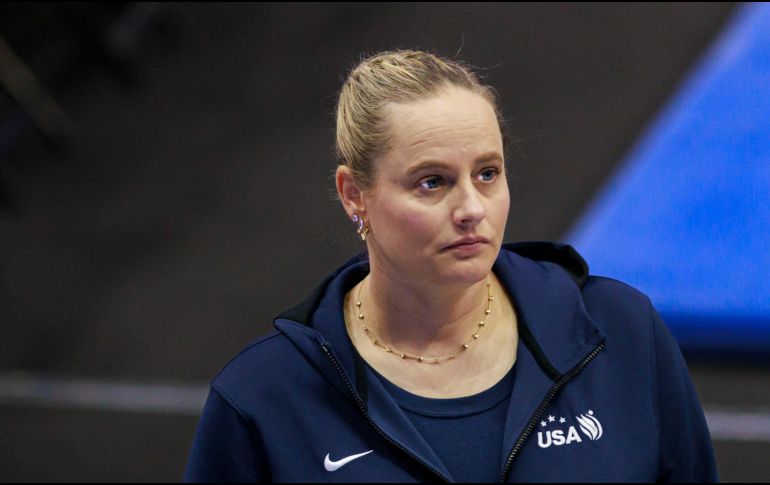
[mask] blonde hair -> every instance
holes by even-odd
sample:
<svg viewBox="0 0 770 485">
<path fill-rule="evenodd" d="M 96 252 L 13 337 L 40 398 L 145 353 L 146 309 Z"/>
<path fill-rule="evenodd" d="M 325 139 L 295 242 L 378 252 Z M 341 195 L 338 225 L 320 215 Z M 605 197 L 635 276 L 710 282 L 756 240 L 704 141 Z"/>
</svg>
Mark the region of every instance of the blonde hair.
<svg viewBox="0 0 770 485">
<path fill-rule="evenodd" d="M 426 99 L 451 86 L 461 87 L 483 96 L 494 108 L 502 134 L 505 134 L 503 119 L 500 112 L 497 93 L 492 87 L 483 85 L 471 68 L 460 61 L 450 60 L 424 51 L 406 50 L 385 51 L 364 59 L 352 69 L 341 89 L 336 110 L 336 149 L 339 165 L 345 165 L 350 168 L 357 183 L 362 190 L 369 190 L 374 186 L 375 174 L 374 159 L 387 152 L 392 138 L 391 130 L 386 121 L 386 104 L 394 102 L 407 102 Z"/>
</svg>

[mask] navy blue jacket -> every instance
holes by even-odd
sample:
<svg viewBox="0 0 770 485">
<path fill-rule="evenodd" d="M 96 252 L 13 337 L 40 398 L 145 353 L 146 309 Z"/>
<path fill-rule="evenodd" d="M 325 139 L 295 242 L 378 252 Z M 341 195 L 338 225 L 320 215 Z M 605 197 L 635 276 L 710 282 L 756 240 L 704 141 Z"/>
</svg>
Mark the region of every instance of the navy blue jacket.
<svg viewBox="0 0 770 485">
<path fill-rule="evenodd" d="M 519 337 L 513 389 L 500 452 L 500 480 L 511 482 L 552 481 L 717 481 L 717 474 L 712 445 L 704 416 L 679 349 L 648 297 L 628 285 L 608 278 L 589 275 L 586 263 L 570 246 L 548 243 L 505 244 L 492 268 L 512 297 L 517 314 Z M 185 481 L 262 481 L 373 482 L 453 481 L 451 475 L 354 350 L 339 315 L 326 319 L 317 306 L 332 281 L 349 290 L 368 273 L 368 260 L 363 252 L 332 273 L 301 303 L 275 318 L 275 331 L 251 343 L 213 379 L 185 474 Z M 334 471 L 325 470 L 325 457 L 334 461 L 373 450 Z"/>
</svg>

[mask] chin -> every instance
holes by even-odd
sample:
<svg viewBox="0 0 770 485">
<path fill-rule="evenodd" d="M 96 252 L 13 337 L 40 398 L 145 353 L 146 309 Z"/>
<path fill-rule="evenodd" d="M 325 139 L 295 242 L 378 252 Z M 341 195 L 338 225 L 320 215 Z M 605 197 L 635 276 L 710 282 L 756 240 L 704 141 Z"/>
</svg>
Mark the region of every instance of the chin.
<svg viewBox="0 0 770 485">
<path fill-rule="evenodd" d="M 489 274 L 495 261 L 484 257 L 477 257 L 466 259 L 458 259 L 448 263 L 444 262 L 436 273 L 441 275 L 441 282 L 445 284 L 450 282 L 459 283 L 464 283 L 470 285 L 482 280 Z"/>
</svg>

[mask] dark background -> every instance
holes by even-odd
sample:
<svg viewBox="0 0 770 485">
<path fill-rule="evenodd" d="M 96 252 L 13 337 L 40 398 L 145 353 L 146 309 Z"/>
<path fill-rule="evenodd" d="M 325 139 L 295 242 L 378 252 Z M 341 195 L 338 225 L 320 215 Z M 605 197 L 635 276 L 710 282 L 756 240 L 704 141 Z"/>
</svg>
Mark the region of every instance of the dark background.
<svg viewBox="0 0 770 485">
<path fill-rule="evenodd" d="M 0 94 L 0 369 L 125 381 L 182 383 L 202 386 L 251 339 L 270 330 L 273 316 L 301 298 L 325 275 L 361 248 L 354 228 L 334 198 L 333 110 L 341 80 L 361 55 L 394 48 L 420 48 L 469 61 L 500 92 L 515 144 L 507 155 L 514 180 L 506 240 L 559 240 L 698 60 L 737 6 L 729 3 L 675 4 L 263 4 L 257 5 L 24 3 L 0 4 L 0 35 L 51 97 L 42 117 L 33 117 L 40 98 L 19 96 L 6 84 Z M 198 416 L 29 406 L 19 403 L 0 405 L 0 481 L 179 481 Z M 692 360 L 691 370 L 705 407 L 755 409 L 770 406 L 767 367 Z M 715 440 L 723 480 L 762 480 L 770 477 L 769 443 Z"/>
</svg>

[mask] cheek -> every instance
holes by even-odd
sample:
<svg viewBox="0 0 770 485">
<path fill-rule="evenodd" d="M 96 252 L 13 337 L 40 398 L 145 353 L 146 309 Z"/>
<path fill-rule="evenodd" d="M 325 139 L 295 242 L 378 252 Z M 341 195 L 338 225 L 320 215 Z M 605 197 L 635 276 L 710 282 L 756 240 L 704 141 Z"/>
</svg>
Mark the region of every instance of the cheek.
<svg viewBox="0 0 770 485">
<path fill-rule="evenodd" d="M 501 184 L 490 197 L 490 203 L 488 207 L 488 213 L 493 217 L 496 222 L 500 220 L 505 221 L 507 220 L 510 204 L 510 192 L 507 184 L 503 180 Z"/>
<path fill-rule="evenodd" d="M 378 228 L 386 240 L 391 241 L 395 244 L 431 241 L 435 238 L 440 222 L 434 214 L 424 209 L 420 210 L 405 204 L 391 204 L 383 205 L 380 215 L 380 223 Z"/>
</svg>

